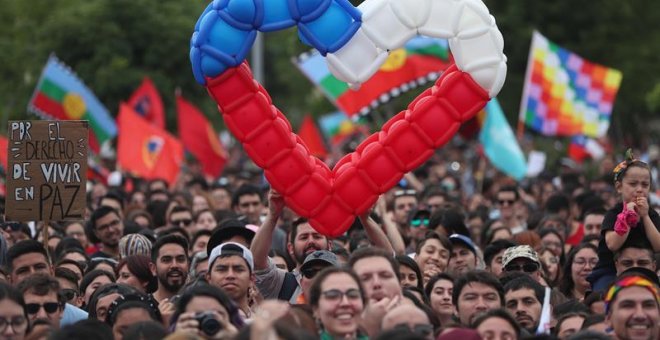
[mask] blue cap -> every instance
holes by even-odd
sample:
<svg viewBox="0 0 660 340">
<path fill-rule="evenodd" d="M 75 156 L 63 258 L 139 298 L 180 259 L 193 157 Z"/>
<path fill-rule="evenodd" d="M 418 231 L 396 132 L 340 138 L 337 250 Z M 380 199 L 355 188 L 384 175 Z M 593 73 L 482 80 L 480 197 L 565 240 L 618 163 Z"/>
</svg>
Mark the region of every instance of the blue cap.
<svg viewBox="0 0 660 340">
<path fill-rule="evenodd" d="M 465 246 L 470 250 L 476 255 L 476 247 L 472 240 L 468 237 L 464 235 L 460 234 L 453 234 L 449 236 L 449 239 L 454 246 L 458 243 L 459 243 Z"/>
</svg>

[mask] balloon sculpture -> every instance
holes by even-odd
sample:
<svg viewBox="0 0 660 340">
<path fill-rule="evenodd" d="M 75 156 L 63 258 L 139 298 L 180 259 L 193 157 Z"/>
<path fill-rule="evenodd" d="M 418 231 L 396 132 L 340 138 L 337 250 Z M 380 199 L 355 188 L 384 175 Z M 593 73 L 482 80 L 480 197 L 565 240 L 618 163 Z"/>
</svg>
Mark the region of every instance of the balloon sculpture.
<svg viewBox="0 0 660 340">
<path fill-rule="evenodd" d="M 414 169 L 431 157 L 435 149 L 443 145 L 455 134 L 461 123 L 471 118 L 502 88 L 506 73 L 506 57 L 503 53 L 503 38 L 487 8 L 480 0 L 367 0 L 355 9 L 347 0 L 215 0 L 206 9 L 197 22 L 191 41 L 190 56 L 196 80 L 205 86 L 218 105 L 228 128 L 243 144 L 247 153 L 257 165 L 265 170 L 265 175 L 273 188 L 282 194 L 287 205 L 300 215 L 308 218 L 315 229 L 331 238 L 340 235 L 349 228 L 355 217 L 367 211 L 383 193 L 395 185 L 405 173 Z M 422 93 L 403 111 L 391 118 L 380 131 L 370 136 L 352 153 L 343 157 L 333 169 L 311 155 L 302 140 L 294 133 L 286 117 L 274 106 L 268 93 L 253 77 L 245 59 L 258 31 L 267 32 L 280 30 L 296 25 L 302 42 L 312 46 L 325 56 L 330 70 L 338 78 L 356 87 L 373 75 L 387 58 L 389 51 L 402 47 L 406 41 L 417 34 L 448 39 L 455 61 L 433 85 Z"/>
</svg>

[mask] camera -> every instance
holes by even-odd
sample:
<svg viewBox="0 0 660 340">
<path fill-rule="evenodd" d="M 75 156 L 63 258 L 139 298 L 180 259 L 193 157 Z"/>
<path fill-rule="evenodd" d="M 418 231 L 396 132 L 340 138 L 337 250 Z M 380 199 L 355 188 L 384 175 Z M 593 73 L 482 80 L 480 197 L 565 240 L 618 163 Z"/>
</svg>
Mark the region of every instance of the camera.
<svg viewBox="0 0 660 340">
<path fill-rule="evenodd" d="M 217 320 L 212 312 L 200 312 L 195 315 L 195 319 L 197 320 L 199 325 L 199 329 L 208 336 L 212 336 L 219 332 L 222 328 L 222 324 Z"/>
</svg>

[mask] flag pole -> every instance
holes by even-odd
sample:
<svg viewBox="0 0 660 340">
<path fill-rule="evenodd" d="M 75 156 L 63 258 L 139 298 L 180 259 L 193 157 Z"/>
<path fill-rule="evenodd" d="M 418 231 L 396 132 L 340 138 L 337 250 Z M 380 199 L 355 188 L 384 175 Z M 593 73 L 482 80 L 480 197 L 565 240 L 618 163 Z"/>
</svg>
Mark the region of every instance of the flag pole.
<svg viewBox="0 0 660 340">
<path fill-rule="evenodd" d="M 520 116 L 517 123 L 517 138 L 519 142 L 523 142 L 522 141 L 524 134 L 524 124 L 523 120 L 520 119 Z"/>
</svg>

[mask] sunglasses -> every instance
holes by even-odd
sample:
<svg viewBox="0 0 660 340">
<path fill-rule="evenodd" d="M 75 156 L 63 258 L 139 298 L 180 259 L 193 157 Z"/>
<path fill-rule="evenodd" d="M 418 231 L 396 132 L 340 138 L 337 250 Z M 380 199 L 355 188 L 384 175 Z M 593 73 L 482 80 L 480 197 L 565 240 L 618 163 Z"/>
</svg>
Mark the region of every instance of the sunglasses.
<svg viewBox="0 0 660 340">
<path fill-rule="evenodd" d="M 508 265 L 503 269 L 507 272 L 511 272 L 522 271 L 528 273 L 532 273 L 538 270 L 539 269 L 539 265 L 535 263 L 525 263 L 527 264 L 519 265 Z"/>
<path fill-rule="evenodd" d="M 189 226 L 193 223 L 192 219 L 182 219 L 180 220 L 172 220 L 172 224 L 174 225 L 178 225 Z"/>
<path fill-rule="evenodd" d="M 410 190 L 398 190 L 394 192 L 394 197 L 409 196 L 416 196 L 417 194 L 418 193 L 414 190 Z"/>
<path fill-rule="evenodd" d="M 332 289 L 322 292 L 322 294 L 327 300 L 332 301 L 340 301 L 345 294 L 348 300 L 354 300 L 361 299 L 361 295 L 360 290 L 353 288 L 344 292 L 338 289 Z"/>
<path fill-rule="evenodd" d="M 78 294 L 78 293 L 76 290 L 72 289 L 61 289 L 61 295 L 64 297 L 65 301 L 69 301 L 75 298 Z"/>
<path fill-rule="evenodd" d="M 424 337 L 426 337 L 432 334 L 433 334 L 433 326 L 429 324 L 416 324 L 412 327 L 411 327 L 407 324 L 399 324 L 394 327 L 396 329 L 402 329 L 407 330 L 417 335 Z"/>
<path fill-rule="evenodd" d="M 414 228 L 424 226 L 429 226 L 430 221 L 428 218 L 424 218 L 422 219 L 415 219 L 411 220 L 410 225 Z"/>
<path fill-rule="evenodd" d="M 20 231 L 21 227 L 21 225 L 20 223 L 12 222 L 4 222 L 2 226 L 4 230 L 8 231 L 12 231 L 17 232 L 15 231 Z"/>
<path fill-rule="evenodd" d="M 498 200 L 498 203 L 501 205 L 513 205 L 515 202 L 515 200 Z"/>
<path fill-rule="evenodd" d="M 321 269 L 319 268 L 309 268 L 311 269 L 302 270 L 301 273 L 305 278 L 309 279 L 313 279 L 316 275 L 317 273 L 321 271 Z"/>
<path fill-rule="evenodd" d="M 118 261 L 114 259 L 110 258 L 102 257 L 94 257 L 89 260 L 90 263 L 103 262 L 105 262 L 115 266 L 118 264 Z"/>
<path fill-rule="evenodd" d="M 46 312 L 46 313 L 51 314 L 56 312 L 60 308 L 60 304 L 56 302 L 47 302 L 43 304 L 32 303 L 26 304 L 26 310 L 28 314 L 37 314 L 41 308 L 42 306 Z"/>
</svg>

